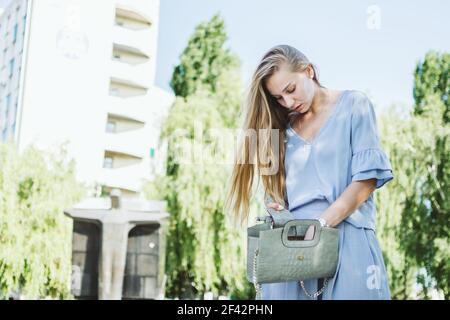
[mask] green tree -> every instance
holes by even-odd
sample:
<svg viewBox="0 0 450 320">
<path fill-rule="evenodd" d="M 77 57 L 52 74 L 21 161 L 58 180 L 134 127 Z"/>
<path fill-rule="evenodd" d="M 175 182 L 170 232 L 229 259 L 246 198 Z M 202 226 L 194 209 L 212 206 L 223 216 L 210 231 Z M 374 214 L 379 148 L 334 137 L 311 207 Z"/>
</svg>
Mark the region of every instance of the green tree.
<svg viewBox="0 0 450 320">
<path fill-rule="evenodd" d="M 429 299 L 429 290 L 436 288 L 442 291 L 447 300 L 450 296 L 450 226 L 448 222 L 450 218 L 450 205 L 448 195 L 450 176 L 449 162 L 450 146 L 449 138 L 450 134 L 448 93 L 449 95 L 448 74 L 450 67 L 450 55 L 433 52 L 427 53 L 423 62 L 419 62 L 416 68 L 414 90 L 415 105 L 410 115 L 403 116 L 399 113 L 391 112 L 381 121 L 383 142 L 386 146 L 395 172 L 395 179 L 386 189 L 380 191 L 377 204 L 380 209 L 379 222 L 382 227 L 381 238 L 387 262 L 393 295 L 397 298 L 414 298 L 413 287 L 415 283 L 419 283 L 422 289 L 417 296 Z"/>
<path fill-rule="evenodd" d="M 415 163 L 411 161 L 410 153 L 414 150 L 412 143 L 416 138 L 417 133 L 412 128 L 412 120 L 409 114 L 402 117 L 401 113 L 391 110 L 380 118 L 379 124 L 382 144 L 391 162 L 394 174 L 394 180 L 376 192 L 375 196 L 377 211 L 377 235 L 380 241 L 388 273 L 391 295 L 395 299 L 414 299 L 413 288 L 418 270 L 417 265 L 409 258 L 401 244 L 401 223 L 405 208 L 406 199 L 416 192 L 415 181 L 416 175 L 414 169 Z"/>
<path fill-rule="evenodd" d="M 199 154 L 198 150 L 190 150 L 185 158 L 180 158 L 179 149 L 182 138 L 174 134 L 181 128 L 185 130 L 185 137 L 190 144 L 201 143 L 204 149 L 212 150 L 222 161 L 233 151 L 229 140 L 223 145 L 211 129 L 217 129 L 220 135 L 235 127 L 240 109 L 240 97 L 241 93 L 239 72 L 240 64 L 237 57 L 224 48 L 226 37 L 224 22 L 217 14 L 210 21 L 199 25 L 190 39 L 180 58 L 180 64 L 175 68 L 172 79 L 172 86 L 177 97 L 163 126 L 161 140 L 168 141 L 167 168 L 166 176 L 158 178 L 149 185 L 146 191 L 149 197 L 159 197 L 166 200 L 171 214 L 167 239 L 167 271 L 168 277 L 166 293 L 168 297 L 201 298 L 205 292 L 211 291 L 216 295 L 230 295 L 235 298 L 247 298 L 252 292 L 251 286 L 245 278 L 244 230 L 236 227 L 228 215 L 223 212 L 224 190 L 232 167 L 215 162 L 198 161 L 192 157 Z M 202 127 L 203 139 L 198 136 L 198 126 Z"/>
<path fill-rule="evenodd" d="M 436 112 L 442 115 L 444 123 L 448 124 L 450 120 L 450 103 L 449 99 L 450 89 L 449 79 L 450 59 L 450 53 L 445 53 L 441 54 L 435 51 L 429 51 L 426 55 L 423 61 L 419 61 L 417 64 L 414 75 L 414 85 L 413 94 L 415 102 L 414 109 L 414 114 L 419 115 L 427 112 L 434 111 L 428 109 L 429 105 L 427 100 L 430 96 L 435 94 L 444 104 L 445 107 L 443 111 L 436 110 Z"/>
<path fill-rule="evenodd" d="M 56 154 L 45 154 L 33 148 L 29 148 L 19 154 L 13 144 L 0 144 L 0 298 L 6 298 L 11 292 L 18 291 L 27 298 L 70 298 L 71 252 L 71 236 L 72 224 L 71 220 L 63 215 L 63 210 L 78 201 L 82 194 L 83 189 L 76 181 L 74 175 L 74 163 L 66 161 L 66 154 L 63 148 Z"/>
<path fill-rule="evenodd" d="M 427 53 L 423 61 L 418 63 L 415 74 L 414 93 L 415 102 L 414 112 L 424 124 L 421 126 L 417 125 L 417 139 L 418 149 L 422 152 L 421 167 L 416 168 L 422 171 L 421 180 L 418 185 L 418 193 L 407 199 L 405 213 L 402 218 L 402 243 L 410 258 L 414 260 L 419 266 L 425 269 L 430 278 L 420 275 L 418 279 L 424 290 L 425 297 L 429 297 L 427 288 L 434 287 L 433 280 L 438 289 L 442 290 L 446 299 L 450 299 L 450 202 L 448 191 L 450 187 L 450 106 L 448 98 L 450 85 L 449 81 L 450 59 L 450 53 L 441 54 L 433 51 Z"/>
<path fill-rule="evenodd" d="M 227 67 L 235 68 L 238 61 L 234 55 L 227 49 L 222 48 L 227 38 L 223 19 L 219 15 L 215 15 L 209 22 L 203 23 L 196 27 L 194 33 L 190 38 L 187 46 L 180 57 L 180 63 L 174 70 L 171 81 L 171 85 L 176 96 L 186 97 L 194 93 L 199 86 L 204 86 L 211 92 L 215 92 L 218 88 L 218 79 Z"/>
</svg>

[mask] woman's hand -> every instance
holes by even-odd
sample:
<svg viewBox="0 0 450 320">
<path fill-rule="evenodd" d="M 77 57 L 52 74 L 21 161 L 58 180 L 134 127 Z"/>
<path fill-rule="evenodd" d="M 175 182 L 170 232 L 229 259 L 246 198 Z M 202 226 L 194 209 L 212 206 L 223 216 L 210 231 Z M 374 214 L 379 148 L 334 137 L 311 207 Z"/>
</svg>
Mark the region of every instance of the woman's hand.
<svg viewBox="0 0 450 320">
<path fill-rule="evenodd" d="M 279 211 L 283 210 L 285 208 L 282 205 L 274 202 L 273 203 L 269 203 L 267 206 L 267 208 L 271 208 L 276 210 Z"/>
<path fill-rule="evenodd" d="M 309 226 L 305 234 L 304 240 L 312 240 L 314 237 L 315 229 L 314 225 L 310 225 L 312 226 Z M 273 202 L 274 203 L 270 203 L 266 206 L 269 208 L 276 209 L 274 210 L 280 211 L 284 209 L 284 208 L 281 204 Z"/>
<path fill-rule="evenodd" d="M 310 225 L 307 230 L 305 234 L 304 240 L 312 240 L 314 237 L 315 230 L 315 226 L 314 225 Z"/>
</svg>

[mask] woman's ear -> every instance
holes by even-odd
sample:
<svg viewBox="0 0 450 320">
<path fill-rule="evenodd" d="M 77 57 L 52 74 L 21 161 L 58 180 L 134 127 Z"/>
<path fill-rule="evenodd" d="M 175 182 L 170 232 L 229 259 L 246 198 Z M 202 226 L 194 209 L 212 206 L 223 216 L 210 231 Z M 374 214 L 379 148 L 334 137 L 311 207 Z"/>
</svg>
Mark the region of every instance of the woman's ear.
<svg viewBox="0 0 450 320">
<path fill-rule="evenodd" d="M 314 78 L 314 69 L 310 63 L 307 67 L 306 71 L 308 72 L 306 73 L 309 78 L 312 79 Z"/>
</svg>

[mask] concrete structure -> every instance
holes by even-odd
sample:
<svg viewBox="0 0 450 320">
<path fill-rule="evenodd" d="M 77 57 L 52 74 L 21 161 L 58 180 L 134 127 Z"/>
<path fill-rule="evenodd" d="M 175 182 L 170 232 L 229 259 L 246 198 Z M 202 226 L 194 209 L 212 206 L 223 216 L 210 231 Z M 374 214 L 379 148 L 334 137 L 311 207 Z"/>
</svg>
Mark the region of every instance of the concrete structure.
<svg viewBox="0 0 450 320">
<path fill-rule="evenodd" d="M 51 149 L 65 143 L 69 156 L 75 159 L 77 167 L 77 178 L 91 186 L 101 186 L 105 194 L 114 188 L 120 189 L 124 197 L 138 195 L 144 181 L 151 181 L 155 173 L 163 173 L 166 146 L 159 144 L 160 127 L 174 96 L 154 86 L 158 30 L 159 0 L 121 0 L 101 1 L 79 0 L 13 0 L 0 18 L 0 34 L 6 34 L 0 38 L 0 141 L 14 140 L 21 150 L 32 144 L 42 149 Z"/>
<path fill-rule="evenodd" d="M 124 275 L 126 263 L 128 237 L 131 230 L 137 226 L 146 225 L 158 225 L 157 231 L 158 235 L 157 241 L 146 245 L 157 249 L 156 259 L 148 260 L 156 264 L 156 278 L 150 283 L 137 283 L 138 286 L 147 286 L 146 290 L 142 290 L 143 296 L 148 292 L 159 292 L 155 295 L 150 294 L 141 298 L 153 298 L 162 299 L 164 295 L 165 281 L 166 277 L 164 273 L 165 257 L 165 244 L 166 220 L 169 216 L 165 211 L 165 202 L 157 201 L 149 202 L 120 200 L 120 195 L 116 195 L 113 189 L 110 203 L 106 203 L 104 199 L 97 198 L 85 200 L 74 208 L 65 211 L 66 215 L 77 221 L 85 221 L 99 225 L 101 232 L 101 246 L 98 269 L 98 299 L 103 300 L 117 300 L 122 298 Z M 73 273 L 72 288 L 81 286 L 83 273 L 80 269 L 84 269 L 73 258 L 73 271 L 80 270 Z M 144 261 L 140 269 L 155 269 L 155 267 Z M 74 243 L 73 248 L 79 247 L 78 243 Z"/>
</svg>

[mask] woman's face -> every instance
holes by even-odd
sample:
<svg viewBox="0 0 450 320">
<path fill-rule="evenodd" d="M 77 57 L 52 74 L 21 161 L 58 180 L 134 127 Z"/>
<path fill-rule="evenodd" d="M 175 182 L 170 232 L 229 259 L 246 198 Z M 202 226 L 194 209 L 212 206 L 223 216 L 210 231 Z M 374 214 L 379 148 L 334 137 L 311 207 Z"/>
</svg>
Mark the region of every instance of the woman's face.
<svg viewBox="0 0 450 320">
<path fill-rule="evenodd" d="M 301 72 L 291 72 L 288 65 L 284 62 L 280 67 L 273 75 L 269 77 L 265 84 L 267 89 L 270 93 L 278 102 L 282 106 L 292 111 L 303 113 L 307 112 L 310 108 L 315 92 L 315 83 L 312 78 L 314 74 L 313 68 L 309 65 L 305 71 Z"/>
</svg>

